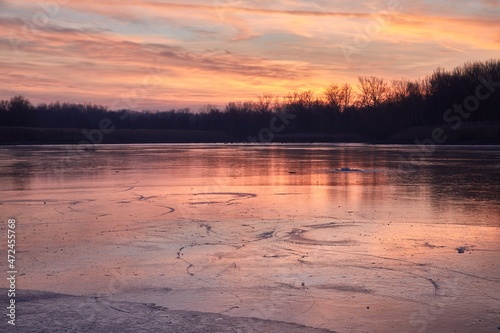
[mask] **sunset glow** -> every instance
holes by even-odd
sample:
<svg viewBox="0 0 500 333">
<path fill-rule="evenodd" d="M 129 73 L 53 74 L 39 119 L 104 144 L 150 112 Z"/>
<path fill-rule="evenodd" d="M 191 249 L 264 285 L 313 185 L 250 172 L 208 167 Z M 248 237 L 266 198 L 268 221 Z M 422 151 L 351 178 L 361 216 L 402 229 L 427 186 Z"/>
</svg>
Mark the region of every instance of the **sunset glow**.
<svg viewBox="0 0 500 333">
<path fill-rule="evenodd" d="M 332 82 L 355 84 L 359 75 L 377 75 L 389 80 L 403 77 L 411 79 L 422 78 L 439 67 L 450 69 L 469 61 L 497 58 L 500 50 L 500 5 L 498 1 L 350 1 L 311 1 L 291 0 L 270 2 L 238 0 L 192 1 L 186 2 L 133 0 L 125 2 L 109 0 L 79 2 L 68 0 L 0 0 L 0 62 L 1 66 L 0 99 L 7 99 L 20 93 L 35 103 L 58 101 L 102 104 L 111 108 L 160 109 L 187 107 L 194 109 L 208 103 L 222 106 L 234 100 L 252 100 L 263 93 L 282 95 L 292 91 L 312 90 L 319 94 Z"/>
</svg>

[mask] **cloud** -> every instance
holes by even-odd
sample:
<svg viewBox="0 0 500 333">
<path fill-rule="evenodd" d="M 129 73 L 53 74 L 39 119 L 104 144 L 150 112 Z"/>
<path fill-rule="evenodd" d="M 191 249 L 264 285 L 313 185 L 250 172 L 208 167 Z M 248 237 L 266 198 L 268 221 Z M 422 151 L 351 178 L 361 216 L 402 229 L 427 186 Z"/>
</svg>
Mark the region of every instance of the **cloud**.
<svg viewBox="0 0 500 333">
<path fill-rule="evenodd" d="M 482 48 L 494 50 L 498 50 L 500 46 L 498 39 L 500 28 L 500 21 L 496 20 L 475 18 L 449 17 L 420 16 L 399 15 L 391 19 L 387 32 L 393 35 L 404 36 L 407 40 L 430 41 L 434 40 L 440 44 L 443 43 L 453 45 L 466 45 L 467 47 Z"/>
<path fill-rule="evenodd" d="M 0 39 L 0 65 L 9 72 L 0 74 L 0 98 L 6 98 L 14 90 L 31 92 L 42 99 L 44 90 L 48 99 L 58 95 L 110 101 L 116 96 L 131 94 L 144 88 L 144 81 L 153 74 L 162 79 L 138 99 L 145 105 L 176 103 L 221 103 L 236 99 L 249 99 L 265 91 L 282 94 L 295 89 L 320 91 L 330 82 L 355 82 L 357 75 L 405 76 L 411 79 L 431 72 L 437 67 L 456 65 L 469 60 L 496 57 L 500 48 L 500 21 L 494 16 L 498 7 L 497 1 L 480 1 L 459 6 L 449 0 L 430 6 L 427 1 L 402 2 L 398 11 L 388 12 L 386 0 L 344 2 L 339 0 L 284 0 L 272 2 L 260 0 L 217 0 L 208 5 L 206 1 L 193 0 L 189 3 L 132 0 L 128 1 L 106 0 L 84 2 L 61 0 L 49 12 L 36 0 L 6 0 L 0 19 L 0 29 L 5 32 Z M 352 44 L 361 36 L 366 39 L 366 27 L 381 22 L 380 31 L 368 35 L 368 42 L 347 62 L 340 47 L 345 44 Z M 33 20 L 34 15 L 46 12 L 48 19 L 37 22 Z"/>
<path fill-rule="evenodd" d="M 2 82 L 16 81 L 6 92 L 16 91 L 38 95 L 44 89 L 48 91 L 57 90 L 61 95 L 88 96 L 100 96 L 105 92 L 111 96 L 118 96 L 142 89 L 144 80 L 153 72 L 161 78 L 161 83 L 148 93 L 160 93 L 170 91 L 167 99 L 180 101 L 187 96 L 202 95 L 212 95 L 210 101 L 215 102 L 214 98 L 222 99 L 229 93 L 242 98 L 249 92 L 256 94 L 254 87 L 249 89 L 249 85 L 257 83 L 265 86 L 267 81 L 280 82 L 284 88 L 287 81 L 298 81 L 306 79 L 315 73 L 306 63 L 279 61 L 236 54 L 228 51 L 218 52 L 197 52 L 181 46 L 126 40 L 120 35 L 103 30 L 67 29 L 46 26 L 35 34 L 27 35 L 20 45 L 14 62 L 4 63 L 0 62 L 2 66 L 10 69 L 9 78 Z M 1 24 L 17 28 L 23 23 L 18 20 L 5 19 L 0 21 Z M 3 39 L 0 47 L 4 51 L 10 47 L 8 41 Z M 151 104 L 144 99 L 143 104 Z"/>
<path fill-rule="evenodd" d="M 304 16 L 313 17 L 321 16 L 324 17 L 336 17 L 361 18 L 366 18 L 371 14 L 363 13 L 330 12 L 322 11 L 298 10 L 272 9 L 257 8 L 234 6 L 229 3 L 224 3 L 215 1 L 213 6 L 205 5 L 170 3 L 150 2 L 146 2 L 145 5 L 157 8 L 182 9 L 211 11 L 223 15 L 227 13 L 245 13 L 267 15 Z"/>
</svg>

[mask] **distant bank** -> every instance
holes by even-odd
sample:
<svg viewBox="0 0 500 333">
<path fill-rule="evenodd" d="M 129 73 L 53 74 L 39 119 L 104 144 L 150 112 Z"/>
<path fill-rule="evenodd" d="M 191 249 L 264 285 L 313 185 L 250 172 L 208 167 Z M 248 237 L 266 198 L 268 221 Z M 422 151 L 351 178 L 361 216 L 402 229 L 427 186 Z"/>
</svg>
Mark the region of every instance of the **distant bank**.
<svg viewBox="0 0 500 333">
<path fill-rule="evenodd" d="M 423 127 L 413 127 L 382 140 L 376 140 L 360 134 L 283 133 L 275 133 L 272 137 L 255 135 L 244 137 L 221 131 L 183 130 L 117 129 L 109 133 L 103 133 L 94 129 L 85 130 L 74 128 L 4 127 L 0 127 L 0 145 L 50 144 L 85 144 L 89 145 L 110 144 L 155 143 L 279 143 L 298 143 L 311 142 L 332 143 L 415 144 L 500 144 L 500 123 L 496 122 L 488 123 L 465 123 L 458 130 L 448 127 L 427 126 Z M 442 129 L 438 140 L 435 135 L 436 129 Z"/>
</svg>

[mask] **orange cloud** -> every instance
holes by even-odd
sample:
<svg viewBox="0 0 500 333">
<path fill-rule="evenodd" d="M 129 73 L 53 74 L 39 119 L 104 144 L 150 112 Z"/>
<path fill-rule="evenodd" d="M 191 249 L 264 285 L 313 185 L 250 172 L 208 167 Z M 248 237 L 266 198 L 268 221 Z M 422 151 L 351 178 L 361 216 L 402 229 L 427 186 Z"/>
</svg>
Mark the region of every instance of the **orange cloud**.
<svg viewBox="0 0 500 333">
<path fill-rule="evenodd" d="M 362 4 L 357 6 L 328 4 L 329 8 L 316 6 L 311 10 L 303 10 L 314 4 L 298 1 L 280 1 L 253 7 L 242 1 L 215 2 L 211 5 L 132 0 L 125 2 L 110 0 L 80 2 L 67 0 L 48 0 L 44 3 L 58 3 L 50 8 L 42 6 L 38 0 L 24 0 L 20 2 L 8 0 L 4 7 L 8 14 L 0 14 L 0 28 L 7 33 L 0 40 L 0 65 L 8 70 L 0 74 L 1 98 L 8 98 L 17 91 L 38 96 L 73 96 L 90 101 L 94 99 L 111 103 L 116 96 L 135 96 L 136 105 L 152 106 L 214 103 L 221 104 L 237 99 L 251 99 L 264 91 L 283 95 L 292 90 L 314 90 L 320 93 L 329 83 L 337 81 L 354 83 L 358 75 L 378 75 L 388 78 L 404 76 L 411 78 L 430 73 L 438 66 L 455 66 L 474 57 L 485 58 L 497 56 L 500 46 L 500 21 L 479 13 L 468 15 L 456 12 L 447 17 L 418 1 L 402 6 L 401 12 L 389 14 L 378 1 L 369 2 L 380 6 L 381 10 L 367 10 Z M 357 49 L 352 61 L 346 61 L 341 45 L 354 45 Z M 379 31 L 366 35 L 366 26 L 381 23 Z M 360 34 L 368 42 L 360 48 L 355 43 Z M 46 13 L 46 20 L 33 20 L 37 13 Z M 491 1 L 482 1 L 483 6 L 492 5 Z M 153 77 L 155 84 L 144 84 Z"/>
<path fill-rule="evenodd" d="M 401 37 L 405 37 L 406 40 L 420 41 L 432 41 L 443 42 L 447 44 L 464 45 L 470 47 L 496 50 L 500 49 L 500 20 L 496 20 L 472 18 L 439 17 L 429 16 L 419 16 L 399 15 L 392 20 L 387 29 L 387 33 Z"/>
</svg>

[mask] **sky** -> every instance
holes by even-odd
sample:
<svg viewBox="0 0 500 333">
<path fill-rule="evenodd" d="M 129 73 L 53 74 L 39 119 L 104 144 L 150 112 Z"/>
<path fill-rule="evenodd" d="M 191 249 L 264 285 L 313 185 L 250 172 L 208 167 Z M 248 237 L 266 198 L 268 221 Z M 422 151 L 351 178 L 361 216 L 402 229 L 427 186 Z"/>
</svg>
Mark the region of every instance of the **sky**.
<svg viewBox="0 0 500 333">
<path fill-rule="evenodd" d="M 223 106 L 228 102 L 254 100 L 261 94 L 285 95 L 290 92 L 312 90 L 319 96 L 331 83 L 349 83 L 356 86 L 358 76 L 378 76 L 388 80 L 403 78 L 414 79 L 423 78 L 439 67 L 449 70 L 466 62 L 498 58 L 500 49 L 500 0 L 467 1 L 381 0 L 358 1 L 294 0 L 257 1 L 239 0 L 182 1 L 110 0 L 0 0 L 0 100 L 21 94 L 34 103 L 67 102 L 101 104 L 113 109 L 160 110 L 185 107 L 195 108 L 208 104 Z"/>
</svg>

